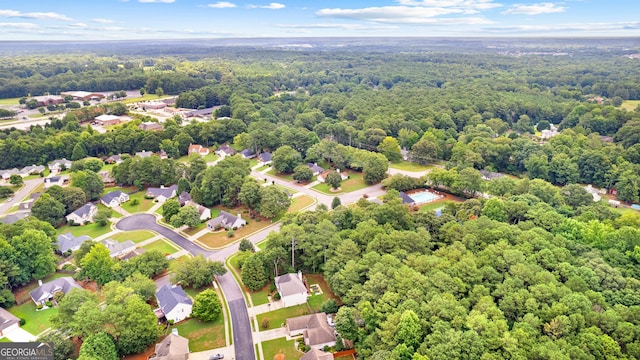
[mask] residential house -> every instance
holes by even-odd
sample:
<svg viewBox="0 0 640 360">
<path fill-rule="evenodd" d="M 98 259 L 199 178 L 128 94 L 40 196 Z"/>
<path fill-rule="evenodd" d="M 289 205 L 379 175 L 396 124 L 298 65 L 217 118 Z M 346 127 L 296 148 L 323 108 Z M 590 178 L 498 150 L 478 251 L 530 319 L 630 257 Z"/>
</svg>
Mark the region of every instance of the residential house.
<svg viewBox="0 0 640 360">
<path fill-rule="evenodd" d="M 155 131 L 162 131 L 163 129 L 162 125 L 156 122 L 143 122 L 137 127 L 142 130 Z"/>
<path fill-rule="evenodd" d="M 317 176 L 320 174 L 324 172 L 324 169 L 321 167 L 316 164 L 318 163 L 307 163 L 306 165 L 312 170 L 313 174 L 313 176 Z"/>
<path fill-rule="evenodd" d="M 88 222 L 92 222 L 94 217 L 98 211 L 97 206 L 92 203 L 87 203 L 66 216 L 67 222 L 69 223 L 73 223 L 82 225 Z"/>
<path fill-rule="evenodd" d="M 104 99 L 106 95 L 99 93 L 95 93 L 84 91 L 68 91 L 66 92 L 61 92 L 61 96 L 63 97 L 70 96 L 75 100 L 83 101 L 96 100 Z"/>
<path fill-rule="evenodd" d="M 0 223 L 5 224 L 12 224 L 29 216 L 30 216 L 30 212 L 15 212 L 17 213 L 8 214 L 3 217 L 0 218 Z"/>
<path fill-rule="evenodd" d="M 36 100 L 37 101 L 37 105 L 38 107 L 54 105 L 60 104 L 64 103 L 65 99 L 61 96 L 55 95 L 44 95 L 42 96 L 36 96 L 32 98 Z"/>
<path fill-rule="evenodd" d="M 307 303 L 308 292 L 306 287 L 302 280 L 302 273 L 298 272 L 297 274 L 293 273 L 284 274 L 275 278 L 275 282 L 276 288 L 281 297 L 284 307 L 288 307 Z"/>
<path fill-rule="evenodd" d="M 151 151 L 146 151 L 142 150 L 144 151 L 134 153 L 136 154 L 134 155 L 137 156 L 141 158 L 146 158 L 150 157 L 155 154 Z"/>
<path fill-rule="evenodd" d="M 62 277 L 48 282 L 43 284 L 41 280 L 38 281 L 39 286 L 33 290 L 29 293 L 31 298 L 37 306 L 39 304 L 44 304 L 48 301 L 52 301 L 55 294 L 59 292 L 66 294 L 70 291 L 75 288 L 81 289 L 80 285 L 71 277 Z"/>
<path fill-rule="evenodd" d="M 559 132 L 556 126 L 552 124 L 551 124 L 549 129 L 542 130 L 541 133 L 540 137 L 542 140 L 546 140 L 556 136 L 559 135 Z"/>
<path fill-rule="evenodd" d="M 259 159 L 258 160 L 261 164 L 266 165 L 271 163 L 271 153 L 270 152 L 266 152 L 259 154 L 257 158 Z"/>
<path fill-rule="evenodd" d="M 230 229 L 236 229 L 246 225 L 246 220 L 242 219 L 240 212 L 235 216 L 225 211 L 220 211 L 219 215 L 215 218 L 212 219 L 207 222 L 207 228 L 212 231 L 217 230 L 221 228 Z"/>
<path fill-rule="evenodd" d="M 59 186 L 63 186 L 67 183 L 68 183 L 69 178 L 66 176 L 55 176 L 51 177 L 43 178 L 45 190 L 51 187 L 56 185 Z"/>
<path fill-rule="evenodd" d="M 189 155 L 194 154 L 205 156 L 209 154 L 210 152 L 209 148 L 203 146 L 199 144 L 190 144 L 188 149 L 188 153 Z"/>
<path fill-rule="evenodd" d="M 303 355 L 300 359 L 301 360 L 334 360 L 334 358 L 333 354 L 329 352 L 325 352 L 319 349 L 315 348 L 311 348 L 310 350 Z"/>
<path fill-rule="evenodd" d="M 101 203 L 110 208 L 114 206 L 119 206 L 123 203 L 129 201 L 129 195 L 119 190 L 117 190 L 109 193 L 105 195 L 100 199 Z"/>
<path fill-rule="evenodd" d="M 57 238 L 57 243 L 59 252 L 64 254 L 68 251 L 75 251 L 79 249 L 84 242 L 94 240 L 90 236 L 86 235 L 82 235 L 78 237 L 74 236 L 72 233 L 68 232 L 60 235 Z"/>
<path fill-rule="evenodd" d="M 6 334 L 20 327 L 20 319 L 5 309 L 0 307 L 0 337 L 6 336 Z"/>
<path fill-rule="evenodd" d="M 72 165 L 72 161 L 68 160 L 65 158 L 61 159 L 58 159 L 51 162 L 48 166 L 51 172 L 57 172 L 61 171 L 65 169 L 70 169 Z"/>
<path fill-rule="evenodd" d="M 196 110 L 192 110 L 186 113 L 185 116 L 189 118 L 194 117 L 210 117 L 215 109 L 213 106 L 209 108 L 200 109 Z"/>
<path fill-rule="evenodd" d="M 482 179 L 485 180 L 489 181 L 500 178 L 505 176 L 504 174 L 497 172 L 493 172 L 485 170 L 480 170 L 481 176 L 482 174 Z"/>
<path fill-rule="evenodd" d="M 192 308 L 192 300 L 187 295 L 180 285 L 166 285 L 166 284 L 156 292 L 156 297 L 158 305 L 165 317 L 169 321 L 171 320 L 175 323 L 183 320 L 190 316 Z"/>
<path fill-rule="evenodd" d="M 158 188 L 152 187 L 148 188 L 145 196 L 148 198 L 152 198 L 159 202 L 163 202 L 168 199 L 176 196 L 177 188 L 175 184 L 168 187 L 162 185 Z"/>
<path fill-rule="evenodd" d="M 115 240 L 110 238 L 99 241 L 104 245 L 109 251 L 112 258 L 118 257 L 132 251 L 136 248 L 136 244 L 132 241 L 128 240 L 121 242 Z"/>
<path fill-rule="evenodd" d="M 123 162 L 122 155 L 120 154 L 116 154 L 118 155 L 112 155 L 105 159 L 105 163 L 112 164 L 119 164 Z"/>
<path fill-rule="evenodd" d="M 36 175 L 42 173 L 45 169 L 46 168 L 42 165 L 34 165 L 30 166 L 27 166 L 19 170 L 19 175 L 23 177 L 25 177 L 31 175 Z"/>
<path fill-rule="evenodd" d="M 406 204 L 410 205 L 415 203 L 415 201 L 408 195 L 404 192 L 400 192 L 399 195 L 402 201 L 402 204 Z"/>
<path fill-rule="evenodd" d="M 322 183 L 324 183 L 326 179 L 326 178 L 332 171 L 330 170 L 328 170 L 322 173 L 317 176 L 317 180 Z M 341 172 L 340 171 L 339 169 L 336 169 L 336 172 L 340 175 L 342 180 L 347 180 L 349 176 L 348 173 L 344 172 L 345 171 Z"/>
<path fill-rule="evenodd" d="M 236 151 L 232 148 L 226 144 L 221 146 L 214 152 L 217 154 L 221 157 L 224 158 L 224 157 L 236 154 Z"/>
<path fill-rule="evenodd" d="M 141 255 L 147 251 L 143 248 L 135 248 L 135 249 L 124 254 L 120 256 L 119 257 L 120 260 L 128 260 L 137 256 Z"/>
<path fill-rule="evenodd" d="M 13 175 L 19 174 L 19 170 L 17 168 L 13 168 L 13 169 L 4 170 L 0 171 L 0 176 L 1 176 L 3 180 L 9 180 L 12 174 Z"/>
<path fill-rule="evenodd" d="M 245 149 L 240 152 L 240 154 L 246 159 L 250 159 L 256 157 L 256 155 L 253 150 L 249 149 Z"/>
<path fill-rule="evenodd" d="M 18 206 L 18 211 L 25 211 L 30 212 L 36 200 L 30 199 L 19 203 Z"/>
<path fill-rule="evenodd" d="M 200 220 L 203 221 L 211 218 L 211 210 L 208 208 L 190 200 L 185 203 L 185 206 L 192 206 L 196 208 L 200 216 Z"/>
<path fill-rule="evenodd" d="M 110 115 L 104 114 L 95 118 L 94 121 L 96 125 L 103 126 L 111 126 L 116 125 L 121 123 L 122 121 L 121 117 L 113 115 Z"/>
<path fill-rule="evenodd" d="M 315 349 L 321 349 L 327 346 L 335 346 L 336 336 L 334 328 L 329 325 L 327 318 L 327 314 L 323 313 L 316 313 L 309 315 L 286 319 L 286 324 L 289 336 L 293 337 L 302 334 L 304 339 L 305 344 Z"/>
<path fill-rule="evenodd" d="M 189 357 L 189 339 L 180 336 L 176 333 L 172 333 L 163 339 L 160 343 L 156 344 L 154 353 L 149 358 L 149 360 L 187 360 Z"/>
<path fill-rule="evenodd" d="M 97 173 L 101 178 L 102 181 L 104 185 L 104 187 L 111 187 L 115 186 L 116 182 L 114 175 L 113 177 L 110 171 L 101 171 Z"/>
<path fill-rule="evenodd" d="M 184 206 L 186 203 L 191 201 L 192 199 L 189 193 L 185 191 L 184 191 L 179 194 L 178 199 L 180 206 Z"/>
<path fill-rule="evenodd" d="M 610 199 L 608 202 L 610 206 L 614 207 L 615 208 L 619 208 L 621 206 L 621 202 L 617 200 Z"/>
</svg>

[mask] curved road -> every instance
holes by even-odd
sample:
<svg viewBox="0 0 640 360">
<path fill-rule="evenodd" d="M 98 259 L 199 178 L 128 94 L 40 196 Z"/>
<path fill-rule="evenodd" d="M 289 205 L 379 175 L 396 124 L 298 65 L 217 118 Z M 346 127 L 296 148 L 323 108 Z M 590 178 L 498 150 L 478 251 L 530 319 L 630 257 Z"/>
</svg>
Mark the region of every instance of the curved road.
<svg viewBox="0 0 640 360">
<path fill-rule="evenodd" d="M 226 298 L 231 315 L 232 323 L 233 342 L 235 351 L 235 359 L 240 360 L 255 360 L 255 354 L 251 326 L 245 301 L 243 296 L 242 291 L 229 271 L 225 275 L 217 277 L 219 283 Z M 235 250 L 230 249 L 229 247 L 220 252 L 215 252 L 208 251 L 195 244 L 177 233 L 163 226 L 157 224 L 155 216 L 148 214 L 139 214 L 126 217 L 117 222 L 116 229 L 128 231 L 133 230 L 151 230 L 156 232 L 167 238 L 194 255 L 200 254 L 211 259 L 224 262 L 226 256 L 231 254 L 236 251 L 238 245 L 232 246 Z M 256 236 L 255 241 L 259 241 Z"/>
</svg>

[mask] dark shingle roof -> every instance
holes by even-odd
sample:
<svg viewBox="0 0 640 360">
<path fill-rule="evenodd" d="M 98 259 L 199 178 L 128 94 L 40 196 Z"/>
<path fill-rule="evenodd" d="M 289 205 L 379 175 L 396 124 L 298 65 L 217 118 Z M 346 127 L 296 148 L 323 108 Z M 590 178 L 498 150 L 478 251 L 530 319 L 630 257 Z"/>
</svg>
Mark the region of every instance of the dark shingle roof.
<svg viewBox="0 0 640 360">
<path fill-rule="evenodd" d="M 86 241 L 92 240 L 91 236 L 86 235 L 82 235 L 76 238 L 72 233 L 68 233 L 62 234 L 57 237 L 57 241 L 58 247 L 60 252 L 63 253 L 80 245 Z"/>
<path fill-rule="evenodd" d="M 158 305 L 166 315 L 168 313 L 180 303 L 187 304 L 192 304 L 192 300 L 188 297 L 185 292 L 180 285 L 176 285 L 170 286 L 165 284 L 161 289 L 156 292 L 156 296 Z"/>
<path fill-rule="evenodd" d="M 250 149 L 245 149 L 240 152 L 240 153 L 243 157 L 248 158 L 255 156 L 255 153 Z"/>
<path fill-rule="evenodd" d="M 172 185 L 168 187 L 152 188 L 148 188 L 146 192 L 147 196 L 157 197 L 162 195 L 166 198 L 169 198 L 173 196 L 175 191 L 177 191 L 177 185 Z"/>
<path fill-rule="evenodd" d="M 19 323 L 20 319 L 3 308 L 0 308 L 0 330 L 3 330 L 14 324 Z"/>
<path fill-rule="evenodd" d="M 51 296 L 56 292 L 61 291 L 66 294 L 74 288 L 81 288 L 77 283 L 72 277 L 60 277 L 62 278 L 55 279 L 40 286 L 29 293 L 32 299 L 37 302 L 48 299 Z"/>
<path fill-rule="evenodd" d="M 18 213 L 9 214 L 4 217 L 0 218 L 0 223 L 7 224 L 12 224 L 16 222 L 29 216 L 31 214 L 28 212 L 16 212 Z"/>
<path fill-rule="evenodd" d="M 294 294 L 299 294 L 307 291 L 307 289 L 303 282 L 299 279 L 297 274 L 293 273 L 288 273 L 275 278 L 275 282 L 279 290 L 281 296 L 286 296 Z"/>
<path fill-rule="evenodd" d="M 109 203 L 114 199 L 119 198 L 123 193 L 122 191 L 118 190 L 114 191 L 113 191 L 103 196 L 101 199 L 104 203 Z"/>
<path fill-rule="evenodd" d="M 259 159 L 263 162 L 266 162 L 271 161 L 271 153 L 269 152 L 265 152 L 258 155 Z"/>
<path fill-rule="evenodd" d="M 320 173 L 324 172 L 324 169 L 316 164 L 317 163 L 309 163 L 305 164 L 314 172 L 312 173 Z"/>
<path fill-rule="evenodd" d="M 95 205 L 91 203 L 87 203 L 76 210 L 72 213 L 80 217 L 84 217 L 84 216 L 89 214 L 90 213 L 92 208 L 96 206 Z"/>
<path fill-rule="evenodd" d="M 400 197 L 402 201 L 402 204 L 412 204 L 416 202 L 408 195 L 404 192 L 400 192 Z"/>
</svg>

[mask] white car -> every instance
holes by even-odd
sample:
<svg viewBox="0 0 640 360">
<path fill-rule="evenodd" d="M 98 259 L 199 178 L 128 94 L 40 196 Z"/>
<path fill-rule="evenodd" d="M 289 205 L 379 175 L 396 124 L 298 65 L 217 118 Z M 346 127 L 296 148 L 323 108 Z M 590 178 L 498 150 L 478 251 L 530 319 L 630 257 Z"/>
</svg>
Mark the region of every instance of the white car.
<svg viewBox="0 0 640 360">
<path fill-rule="evenodd" d="M 11 202 L 13 199 L 13 197 L 8 197 L 6 200 L 6 202 Z"/>
</svg>

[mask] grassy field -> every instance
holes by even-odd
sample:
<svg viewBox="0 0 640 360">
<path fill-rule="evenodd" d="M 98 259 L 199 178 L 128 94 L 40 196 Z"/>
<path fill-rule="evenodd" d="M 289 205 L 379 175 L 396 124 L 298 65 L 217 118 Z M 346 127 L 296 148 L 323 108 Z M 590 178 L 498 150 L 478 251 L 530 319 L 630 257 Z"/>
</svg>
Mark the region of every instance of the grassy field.
<svg viewBox="0 0 640 360">
<path fill-rule="evenodd" d="M 284 179 L 290 181 L 294 181 L 293 178 L 293 174 L 282 174 L 278 173 L 275 169 L 272 169 L 268 171 L 267 174 Z"/>
<path fill-rule="evenodd" d="M 625 100 L 627 101 L 623 101 L 622 105 L 620 107 L 629 111 L 634 111 L 640 104 L 640 100 Z"/>
<path fill-rule="evenodd" d="M 197 352 L 221 347 L 225 347 L 225 337 L 224 320 L 222 314 L 214 322 L 204 322 L 194 318 L 182 322 L 174 327 L 178 329 L 179 335 L 189 339 L 189 350 L 192 352 Z"/>
<path fill-rule="evenodd" d="M 130 195 L 130 200 L 122 205 L 122 208 L 131 213 L 145 212 L 151 208 L 154 204 L 153 199 L 145 199 L 145 191 L 140 191 Z M 138 204 L 133 206 L 134 199 L 138 199 Z"/>
<path fill-rule="evenodd" d="M 320 311 L 324 302 L 330 299 L 334 299 L 340 303 L 340 299 L 333 293 L 326 282 L 324 278 L 321 274 L 307 274 L 305 276 L 310 285 L 314 284 L 318 284 L 322 290 L 323 294 L 311 295 L 308 300 L 308 304 L 312 311 L 316 312 Z"/>
<path fill-rule="evenodd" d="M 94 239 L 100 236 L 108 233 L 112 231 L 109 225 L 101 226 L 95 223 L 91 223 L 91 224 L 79 226 L 72 226 L 66 225 L 61 227 L 57 229 L 58 234 L 70 232 L 75 236 L 88 235 Z"/>
<path fill-rule="evenodd" d="M 194 235 L 200 231 L 206 228 L 206 222 L 203 222 L 197 226 L 192 228 L 188 228 L 184 230 L 184 234 L 185 233 L 188 235 Z M 214 218 L 213 214 L 212 217 L 213 218 Z"/>
<path fill-rule="evenodd" d="M 419 206 L 419 212 L 423 212 L 434 211 L 438 209 L 443 208 L 446 202 L 446 200 L 444 201 L 438 201 L 424 204 L 424 205 Z"/>
<path fill-rule="evenodd" d="M 258 171 L 260 172 L 265 170 L 271 167 L 271 166 L 269 163 L 268 165 L 264 165 L 260 167 L 257 169 L 255 170 Z"/>
<path fill-rule="evenodd" d="M 429 165 L 423 165 L 406 161 L 405 162 L 404 160 L 399 162 L 390 164 L 390 167 L 395 169 L 407 171 L 418 172 L 426 170 L 433 168 L 433 166 Z"/>
<path fill-rule="evenodd" d="M 211 232 L 204 235 L 197 239 L 201 243 L 212 248 L 218 248 L 223 247 L 233 242 L 237 241 L 250 234 L 260 230 L 272 224 L 270 220 L 262 220 L 259 222 L 254 219 L 248 219 L 248 224 L 241 228 L 234 231 L 234 237 L 228 237 L 228 232 L 223 230 L 224 231 Z M 233 214 L 235 214 L 239 211 L 228 211 Z M 248 218 L 243 215 L 243 218 Z"/>
<path fill-rule="evenodd" d="M 315 199 L 314 199 L 308 195 L 302 195 L 292 199 L 292 203 L 287 212 L 294 212 L 299 211 L 304 208 L 314 203 Z"/>
<path fill-rule="evenodd" d="M 311 188 L 315 190 L 328 195 L 332 195 L 345 193 L 359 190 L 365 188 L 369 186 L 364 182 L 362 173 L 348 170 L 347 172 L 349 175 L 349 179 L 342 181 L 340 188 L 341 188 L 341 191 L 334 192 L 330 191 L 330 186 L 324 183 L 321 183 Z"/>
<path fill-rule="evenodd" d="M 129 240 L 133 241 L 135 243 L 139 243 L 155 236 L 155 234 L 149 231 L 145 230 L 136 230 L 132 231 L 127 231 L 118 233 L 110 237 L 120 242 L 124 241 Z"/>
<path fill-rule="evenodd" d="M 270 288 L 270 284 L 268 284 L 260 290 L 256 291 L 251 291 L 250 290 L 249 295 L 254 306 L 260 305 L 262 304 L 266 304 L 269 302 L 268 297 Z"/>
<path fill-rule="evenodd" d="M 32 301 L 28 301 L 20 306 L 13 306 L 7 310 L 19 318 L 25 319 L 25 324 L 21 328 L 36 336 L 41 332 L 51 327 L 50 317 L 58 313 L 57 306 L 46 310 L 36 311 L 35 305 Z"/>
<path fill-rule="evenodd" d="M 176 248 L 176 247 L 164 240 L 157 240 L 153 242 L 142 247 L 148 251 L 157 250 L 164 254 L 172 254 L 180 250 Z"/>
<path fill-rule="evenodd" d="M 200 156 L 201 155 L 194 154 L 190 154 L 181 157 L 176 160 L 179 162 L 187 163 Z M 212 151 L 207 155 L 202 158 L 207 162 L 212 162 L 218 159 L 220 157 Z"/>
<path fill-rule="evenodd" d="M 111 217 L 116 218 L 121 218 L 122 216 L 123 215 L 114 210 L 110 209 L 111 211 Z M 97 208 L 98 206 L 98 210 L 109 209 L 104 204 L 100 203 L 98 203 Z"/>
<path fill-rule="evenodd" d="M 167 96 L 161 97 L 159 97 L 155 94 L 146 94 L 140 97 L 130 98 L 126 98 L 121 101 L 121 102 L 125 104 L 129 104 L 138 102 L 142 101 L 159 100 L 165 98 L 167 98 Z"/>
<path fill-rule="evenodd" d="M 287 341 L 285 337 L 281 338 L 262 342 L 262 345 L 264 357 L 265 360 L 271 360 L 276 358 L 276 355 L 284 355 L 284 357 L 279 357 L 279 359 L 284 359 L 288 360 L 295 359 L 300 359 L 304 354 L 296 349 L 294 344 L 296 340 L 291 340 Z"/>
<path fill-rule="evenodd" d="M 620 214 L 629 213 L 636 213 L 636 214 L 640 213 L 639 211 L 631 208 L 622 207 L 614 208 L 612 206 L 611 210 Z"/>
<path fill-rule="evenodd" d="M 287 318 L 290 318 L 304 315 L 309 314 L 309 307 L 305 304 L 300 305 L 276 310 L 261 314 L 257 316 L 258 323 L 260 327 L 260 331 L 275 329 L 280 327 L 285 323 Z M 265 318 L 269 320 L 269 328 L 262 328 L 262 322 Z"/>
<path fill-rule="evenodd" d="M 19 105 L 19 99 L 21 98 L 3 98 L 5 99 L 0 99 L 0 105 Z"/>
</svg>

